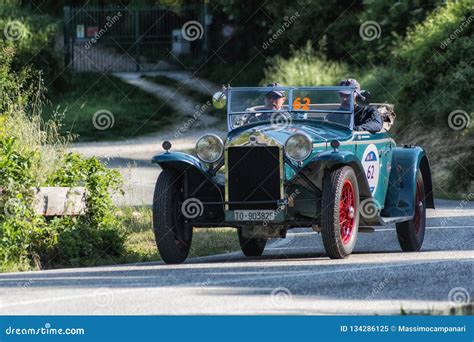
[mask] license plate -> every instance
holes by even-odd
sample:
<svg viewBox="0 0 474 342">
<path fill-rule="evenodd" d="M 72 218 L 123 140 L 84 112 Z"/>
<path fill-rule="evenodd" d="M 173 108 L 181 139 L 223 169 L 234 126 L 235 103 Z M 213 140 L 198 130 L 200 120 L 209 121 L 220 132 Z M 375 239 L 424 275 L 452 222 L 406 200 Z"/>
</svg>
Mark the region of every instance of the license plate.
<svg viewBox="0 0 474 342">
<path fill-rule="evenodd" d="M 237 221 L 271 221 L 275 219 L 276 213 L 275 211 L 271 210 L 235 210 L 234 213 L 234 220 Z"/>
</svg>

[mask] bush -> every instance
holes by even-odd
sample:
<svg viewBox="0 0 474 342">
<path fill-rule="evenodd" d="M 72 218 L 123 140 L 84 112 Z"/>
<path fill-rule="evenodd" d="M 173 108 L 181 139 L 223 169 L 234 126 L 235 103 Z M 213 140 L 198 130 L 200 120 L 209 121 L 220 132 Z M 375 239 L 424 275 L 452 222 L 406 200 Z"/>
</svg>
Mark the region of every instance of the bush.
<svg viewBox="0 0 474 342">
<path fill-rule="evenodd" d="M 425 21 L 409 31 L 407 38 L 393 52 L 395 68 L 403 70 L 405 76 L 400 86 L 400 97 L 404 99 L 400 109 L 410 115 L 416 115 L 420 120 L 427 121 L 441 128 L 447 128 L 448 117 L 449 113 L 457 109 L 463 109 L 469 112 L 474 106 L 474 98 L 471 88 L 471 82 L 474 77 L 474 68 L 472 64 L 472 52 L 474 48 L 474 17 L 472 13 L 472 1 L 465 0 L 449 2 L 430 15 Z M 455 37 L 455 39 L 447 43 L 449 36 Z"/>
<path fill-rule="evenodd" d="M 17 72 L 24 69 L 25 65 L 31 65 L 33 70 L 41 70 L 46 83 L 53 86 L 57 89 L 63 84 L 64 76 L 64 65 L 61 53 L 55 49 L 57 35 L 61 27 L 59 20 L 51 16 L 35 14 L 25 9 L 13 4 L 3 4 L 0 7 L 0 29 L 2 33 L 0 36 L 0 45 L 4 48 L 14 48 L 16 52 L 11 64 L 12 69 Z"/>
<path fill-rule="evenodd" d="M 400 0 L 395 2 L 372 0 L 365 0 L 363 3 L 363 9 L 358 16 L 358 20 L 354 21 L 351 26 L 347 26 L 345 31 L 339 31 L 338 41 L 344 51 L 350 54 L 350 63 L 358 66 L 363 65 L 376 65 L 391 64 L 387 57 L 400 41 L 404 39 L 407 33 L 407 29 L 423 21 L 437 6 L 442 2 L 438 0 Z M 376 22 L 380 29 L 380 34 L 377 39 L 365 41 L 360 36 L 359 31 L 362 25 L 371 22 Z M 374 31 L 374 36 L 378 33 Z"/>
<path fill-rule="evenodd" d="M 270 82 L 277 82 L 286 85 L 296 86 L 301 85 L 311 86 L 336 85 L 342 78 L 347 77 L 348 71 L 347 66 L 341 63 L 328 61 L 320 55 L 315 53 L 308 41 L 306 48 L 299 50 L 294 50 L 292 55 L 288 60 L 279 56 L 273 58 L 268 62 L 268 66 L 265 71 L 265 77 L 260 83 L 264 85 Z"/>
<path fill-rule="evenodd" d="M 342 78 L 355 77 L 360 81 L 362 88 L 372 91 L 372 102 L 387 102 L 395 104 L 397 116 L 396 125 L 391 133 L 399 135 L 400 142 L 411 143 L 421 143 L 428 151 L 429 158 L 438 164 L 432 165 L 435 179 L 443 181 L 450 188 L 435 194 L 444 196 L 462 193 L 472 188 L 474 183 L 472 172 L 472 144 L 474 136 L 474 124 L 460 131 L 454 131 L 449 128 L 448 121 L 449 114 L 456 110 L 463 110 L 470 115 L 465 121 L 472 121 L 472 110 L 474 103 L 471 83 L 474 78 L 474 68 L 471 61 L 474 48 L 474 17 L 472 13 L 472 2 L 467 0 L 447 2 L 432 12 L 431 5 L 422 8 L 414 14 L 416 6 L 399 1 L 396 6 L 407 6 L 412 9 L 405 20 L 398 15 L 398 22 L 385 23 L 400 34 L 376 44 L 384 44 L 384 58 L 383 64 L 379 59 L 380 55 L 366 44 L 361 45 L 356 49 L 360 55 L 368 55 L 361 61 L 376 62 L 375 66 L 365 67 L 366 63 L 356 65 L 327 61 L 320 52 L 316 52 L 309 47 L 295 51 L 289 59 L 274 57 L 266 68 L 263 84 L 270 80 L 289 85 L 335 85 Z M 361 18 L 370 19 L 370 9 L 381 14 L 374 1 L 366 4 L 368 12 L 363 12 Z M 449 145 L 454 149 L 440 149 L 438 144 Z M 434 138 L 424 141 L 425 136 Z M 396 13 L 390 13 L 387 17 L 392 17 Z M 438 192 L 441 185 L 436 183 Z M 379 4 L 384 9 L 387 4 Z M 412 27 L 405 32 L 407 26 Z M 417 25 L 410 26 L 421 20 Z"/>
<path fill-rule="evenodd" d="M 2 128 L 0 136 L 0 259 L 4 265 L 26 265 L 39 268 L 57 265 L 68 266 L 86 265 L 95 262 L 99 259 L 114 257 L 123 253 L 126 235 L 121 224 L 113 214 L 114 208 L 109 192 L 121 189 L 121 179 L 118 172 L 107 168 L 95 158 L 84 159 L 78 155 L 65 152 L 70 138 L 59 134 L 60 123 L 55 121 L 43 122 L 40 117 L 42 84 L 41 79 L 35 79 L 36 86 L 31 86 L 31 77 L 23 70 L 16 74 L 10 67 L 15 54 L 12 49 L 0 50 L 0 56 L 5 63 L 0 65 L 0 85 L 5 91 L 0 93 L 0 107 L 2 111 Z M 86 212 L 84 216 L 47 218 L 35 214 L 32 208 L 33 188 L 43 186 L 65 186 L 69 187 L 82 186 L 86 188 Z M 30 114 L 25 113 L 28 107 Z"/>
<path fill-rule="evenodd" d="M 232 86 L 256 86 L 261 80 L 264 74 L 265 64 L 265 59 L 261 56 L 256 56 L 251 63 L 247 61 L 228 63 L 224 64 L 216 58 L 212 59 L 203 66 L 198 72 L 199 77 L 205 78 L 218 85 L 225 85 L 229 84 Z"/>
</svg>

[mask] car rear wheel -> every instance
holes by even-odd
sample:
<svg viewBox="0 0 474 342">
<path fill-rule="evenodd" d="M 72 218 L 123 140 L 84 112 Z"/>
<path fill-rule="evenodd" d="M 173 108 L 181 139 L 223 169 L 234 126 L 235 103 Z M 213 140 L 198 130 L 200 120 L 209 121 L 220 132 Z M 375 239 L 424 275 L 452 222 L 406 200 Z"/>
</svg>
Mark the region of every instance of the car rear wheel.
<svg viewBox="0 0 474 342">
<path fill-rule="evenodd" d="M 337 259 L 341 259 L 346 257 L 352 253 L 357 239 L 359 220 L 359 191 L 356 176 L 354 170 L 350 167 L 346 166 L 335 170 L 326 175 L 323 181 L 322 203 L 321 214 L 321 231 L 323 242 L 326 252 L 330 258 Z"/>
<path fill-rule="evenodd" d="M 244 237 L 242 233 L 242 228 L 238 228 L 238 236 L 241 249 L 244 255 L 250 257 L 260 256 L 262 255 L 266 245 L 266 239 L 248 238 Z"/>
<path fill-rule="evenodd" d="M 183 202 L 183 189 L 182 178 L 175 170 L 167 169 L 161 172 L 156 183 L 153 202 L 153 229 L 158 250 L 161 257 L 164 262 L 172 264 L 182 263 L 187 258 L 191 244 L 192 238 L 192 227 L 185 224 L 183 214 L 181 211 L 181 205 Z"/>
<path fill-rule="evenodd" d="M 418 251 L 420 250 L 424 239 L 426 219 L 426 206 L 424 185 L 423 178 L 420 171 L 418 171 L 416 181 L 416 190 L 414 204 L 414 216 L 412 220 L 399 223 L 396 224 L 397 235 L 399 243 L 403 251 Z"/>
</svg>

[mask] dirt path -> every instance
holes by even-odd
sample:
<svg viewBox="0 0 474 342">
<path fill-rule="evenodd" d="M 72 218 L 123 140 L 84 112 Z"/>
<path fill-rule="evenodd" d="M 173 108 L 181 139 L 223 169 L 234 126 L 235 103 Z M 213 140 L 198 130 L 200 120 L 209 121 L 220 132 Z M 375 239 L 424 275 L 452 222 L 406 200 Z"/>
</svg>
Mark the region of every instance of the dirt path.
<svg viewBox="0 0 474 342">
<path fill-rule="evenodd" d="M 192 77 L 190 72 L 174 71 L 172 72 L 122 73 L 113 74 L 122 80 L 156 96 L 167 100 L 170 105 L 174 105 L 177 110 L 182 116 L 174 126 L 162 132 L 130 139 L 125 141 L 76 143 L 71 147 L 71 151 L 77 152 L 89 157 L 95 156 L 104 161 L 112 168 L 119 169 L 124 179 L 124 186 L 125 196 L 115 196 L 114 200 L 117 205 L 148 205 L 152 203 L 153 190 L 155 181 L 161 169 L 157 165 L 152 165 L 150 161 L 153 155 L 163 152 L 161 145 L 164 140 L 171 140 L 173 151 L 180 151 L 192 149 L 200 136 L 206 133 L 214 133 L 224 138 L 226 134 L 225 124 L 214 117 L 204 114 L 199 115 L 195 121 L 188 120 L 203 104 L 199 103 L 171 87 L 156 84 L 140 77 L 145 74 L 151 76 L 164 75 L 208 93 L 212 94 L 220 88 L 205 80 Z"/>
<path fill-rule="evenodd" d="M 139 73 L 135 72 L 119 73 L 114 73 L 114 75 L 123 81 L 155 96 L 165 100 L 168 104 L 176 109 L 184 118 L 191 117 L 201 109 L 205 105 L 186 95 L 178 89 L 153 82 L 143 78 L 142 76 L 151 76 L 162 75 L 176 80 L 193 88 L 197 91 L 210 94 L 209 101 L 212 97 L 212 94 L 218 91 L 219 87 L 207 81 L 192 76 L 191 72 L 181 71 L 171 71 L 169 72 L 147 72 Z M 196 127 L 209 127 L 217 123 L 218 119 L 203 113 L 199 115 L 198 120 L 192 124 Z"/>
</svg>

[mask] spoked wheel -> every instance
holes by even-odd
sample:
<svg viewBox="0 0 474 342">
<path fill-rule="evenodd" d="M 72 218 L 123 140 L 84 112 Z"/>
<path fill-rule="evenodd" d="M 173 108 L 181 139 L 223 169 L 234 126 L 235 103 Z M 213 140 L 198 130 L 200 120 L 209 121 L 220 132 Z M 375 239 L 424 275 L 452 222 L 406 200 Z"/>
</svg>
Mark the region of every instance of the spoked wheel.
<svg viewBox="0 0 474 342">
<path fill-rule="evenodd" d="M 396 224 L 397 235 L 399 243 L 403 251 L 418 251 L 420 250 L 424 239 L 426 219 L 426 206 L 424 184 L 422 176 L 420 171 L 418 171 L 416 181 L 416 192 L 414 201 L 414 216 L 412 220 L 399 223 Z"/>
<path fill-rule="evenodd" d="M 248 238 L 244 237 L 242 233 L 242 228 L 238 228 L 238 236 L 241 249 L 244 255 L 249 257 L 256 256 L 260 256 L 262 255 L 266 245 L 266 239 Z"/>
<path fill-rule="evenodd" d="M 339 259 L 344 258 L 351 254 L 356 243 L 358 231 L 359 217 L 359 192 L 357 180 L 354 171 L 351 167 L 346 166 L 333 171 L 324 178 L 323 185 L 321 216 L 321 233 L 326 252 L 330 258 Z"/>
<path fill-rule="evenodd" d="M 158 250 L 161 257 L 164 262 L 174 264 L 181 263 L 187 258 L 191 244 L 192 238 L 192 227 L 186 225 L 184 221 L 185 219 L 181 210 L 181 205 L 183 202 L 183 192 L 182 179 L 176 171 L 169 169 L 162 171 L 159 176 L 155 187 L 153 205 L 153 226 L 155 238 Z"/>
</svg>

